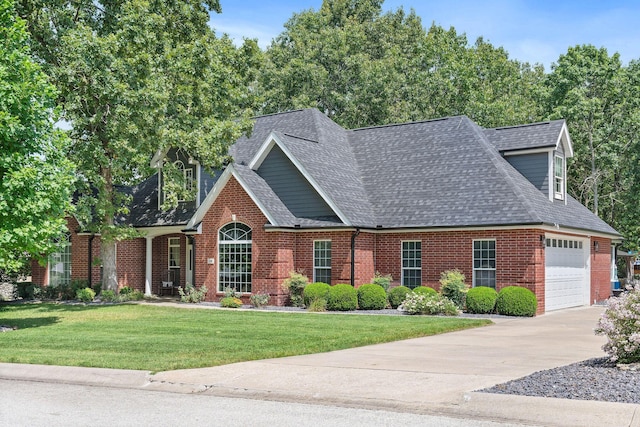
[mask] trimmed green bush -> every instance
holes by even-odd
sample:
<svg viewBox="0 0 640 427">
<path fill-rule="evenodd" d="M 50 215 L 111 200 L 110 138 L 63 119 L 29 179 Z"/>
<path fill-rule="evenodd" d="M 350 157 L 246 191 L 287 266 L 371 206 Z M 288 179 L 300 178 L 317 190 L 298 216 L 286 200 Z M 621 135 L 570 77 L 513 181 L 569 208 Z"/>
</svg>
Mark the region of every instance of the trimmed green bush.
<svg viewBox="0 0 640 427">
<path fill-rule="evenodd" d="M 529 289 L 517 286 L 509 286 L 502 289 L 498 294 L 496 302 L 496 310 L 498 314 L 513 316 L 526 316 L 530 317 L 535 315 L 537 308 L 537 301 L 534 293 L 529 290 Z"/>
<path fill-rule="evenodd" d="M 389 291 L 388 297 L 391 307 L 395 309 L 402 304 L 406 297 L 412 290 L 407 287 L 403 286 L 399 286 L 391 289 Z"/>
<path fill-rule="evenodd" d="M 250 302 L 254 307 L 259 308 L 266 306 L 269 303 L 270 299 L 270 295 L 266 293 L 255 293 L 257 294 L 252 294 L 250 297 Z"/>
<path fill-rule="evenodd" d="M 424 286 L 418 286 L 412 290 L 415 294 L 429 296 L 433 296 L 438 295 L 438 292 L 434 289 L 430 287 Z"/>
<path fill-rule="evenodd" d="M 469 289 L 466 295 L 466 308 L 469 313 L 483 314 L 492 313 L 494 310 L 498 294 L 493 288 L 480 286 Z"/>
<path fill-rule="evenodd" d="M 345 311 L 356 310 L 358 301 L 356 289 L 348 284 L 337 284 L 330 287 L 329 297 L 327 301 L 327 309 L 333 311 Z"/>
<path fill-rule="evenodd" d="M 331 286 L 328 284 L 320 282 L 316 282 L 307 285 L 304 289 L 303 294 L 304 304 L 307 308 L 310 307 L 313 302 L 318 299 L 325 299 L 325 306 L 328 299 Z"/>
<path fill-rule="evenodd" d="M 90 288 L 82 288 L 84 289 L 79 289 L 76 293 L 76 299 L 81 301 L 85 303 L 88 303 L 93 301 L 95 297 L 95 292 Z"/>
<path fill-rule="evenodd" d="M 465 277 L 463 273 L 456 269 L 448 270 L 441 273 L 441 277 L 439 281 L 441 285 L 441 294 L 453 302 L 461 310 L 464 306 L 466 294 L 468 287 L 465 283 Z"/>
<path fill-rule="evenodd" d="M 387 305 L 387 294 L 382 286 L 375 284 L 364 284 L 357 288 L 358 308 L 362 310 L 379 310 L 384 309 Z"/>
</svg>

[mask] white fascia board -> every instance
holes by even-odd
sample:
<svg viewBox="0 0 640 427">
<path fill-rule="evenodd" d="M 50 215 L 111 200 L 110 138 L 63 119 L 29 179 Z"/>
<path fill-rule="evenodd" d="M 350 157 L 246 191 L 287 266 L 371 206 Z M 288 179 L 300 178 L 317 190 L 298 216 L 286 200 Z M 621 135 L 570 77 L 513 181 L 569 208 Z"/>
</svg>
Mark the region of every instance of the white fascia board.
<svg viewBox="0 0 640 427">
<path fill-rule="evenodd" d="M 571 139 L 566 122 L 564 122 L 557 141 L 556 145 L 556 149 L 560 144 L 564 142 L 565 154 L 565 158 L 573 157 L 574 153 Z"/>
<path fill-rule="evenodd" d="M 348 226 L 352 225 L 346 216 L 341 211 L 333 201 L 312 176 L 308 173 L 304 167 L 275 133 L 272 132 L 262 145 L 254 157 L 249 164 L 249 167 L 254 171 L 258 169 L 269 153 L 276 144 L 284 153 L 305 178 L 344 224 Z"/>
<path fill-rule="evenodd" d="M 235 170 L 232 164 L 227 166 L 222 174 L 197 210 L 193 217 L 189 221 L 185 228 L 191 228 L 200 223 L 226 185 L 230 178 L 233 176 L 252 200 L 258 207 L 272 225 L 276 226 L 278 225 L 273 216 L 269 213 L 265 207 Z"/>
<path fill-rule="evenodd" d="M 503 156 L 506 157 L 518 155 L 531 154 L 545 153 L 549 153 L 553 151 L 554 147 L 550 146 L 547 148 L 543 148 L 523 149 L 503 152 Z"/>
<path fill-rule="evenodd" d="M 150 227 L 146 227 L 136 228 L 136 231 L 138 231 L 143 235 L 142 237 L 148 238 L 152 238 L 163 235 L 172 234 L 181 234 L 183 229 L 186 227 L 181 226 L 166 226 Z"/>
</svg>

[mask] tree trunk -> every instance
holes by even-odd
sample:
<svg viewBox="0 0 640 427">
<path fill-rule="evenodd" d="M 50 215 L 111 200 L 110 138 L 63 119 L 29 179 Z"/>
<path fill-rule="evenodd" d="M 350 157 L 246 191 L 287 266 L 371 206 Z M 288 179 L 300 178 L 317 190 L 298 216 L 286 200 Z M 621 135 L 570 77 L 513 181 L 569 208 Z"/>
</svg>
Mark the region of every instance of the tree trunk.
<svg viewBox="0 0 640 427">
<path fill-rule="evenodd" d="M 112 290 L 117 293 L 118 287 L 116 249 L 116 241 L 111 233 L 114 225 L 114 212 L 113 207 L 114 193 L 111 169 L 108 167 L 101 167 L 101 174 L 104 181 L 104 192 L 103 199 L 107 201 L 109 208 L 105 209 L 106 212 L 103 218 L 103 231 L 101 237 L 101 254 L 103 269 L 103 279 L 102 288 L 106 290 Z"/>
<path fill-rule="evenodd" d="M 103 267 L 103 277 L 102 288 L 105 290 L 112 290 L 117 293 L 118 287 L 116 255 L 116 241 L 109 239 L 103 239 L 101 242 L 101 256 Z"/>
</svg>

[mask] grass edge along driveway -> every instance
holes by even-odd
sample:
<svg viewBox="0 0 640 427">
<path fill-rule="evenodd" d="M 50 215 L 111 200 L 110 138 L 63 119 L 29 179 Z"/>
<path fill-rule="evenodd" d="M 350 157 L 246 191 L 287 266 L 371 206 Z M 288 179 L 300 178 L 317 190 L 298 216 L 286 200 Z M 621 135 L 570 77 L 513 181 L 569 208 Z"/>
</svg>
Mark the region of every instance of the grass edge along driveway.
<svg viewBox="0 0 640 427">
<path fill-rule="evenodd" d="M 0 362 L 148 370 L 154 372 L 169 370 L 208 367 L 245 361 L 317 353 L 426 336 L 491 324 L 490 320 L 449 317 L 362 315 L 195 309 L 126 304 L 116 305 L 88 306 L 47 303 L 0 305 L 0 325 L 17 326 L 17 330 L 0 333 Z"/>
</svg>

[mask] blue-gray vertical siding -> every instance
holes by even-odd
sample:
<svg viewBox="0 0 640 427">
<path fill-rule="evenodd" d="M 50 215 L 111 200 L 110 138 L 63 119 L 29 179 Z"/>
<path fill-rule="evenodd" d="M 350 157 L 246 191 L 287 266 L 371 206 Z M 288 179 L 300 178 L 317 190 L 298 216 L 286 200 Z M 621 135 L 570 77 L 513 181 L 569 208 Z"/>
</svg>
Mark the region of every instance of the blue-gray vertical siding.
<svg viewBox="0 0 640 427">
<path fill-rule="evenodd" d="M 268 184 L 292 213 L 295 217 L 307 218 L 328 217 L 337 216 L 334 212 L 308 181 L 278 146 L 276 145 L 271 150 L 257 171 L 257 172 Z"/>
<path fill-rule="evenodd" d="M 548 153 L 525 154 L 521 155 L 507 156 L 506 160 L 516 169 L 539 189 L 544 193 L 547 194 L 549 189 L 549 172 Z"/>
</svg>

